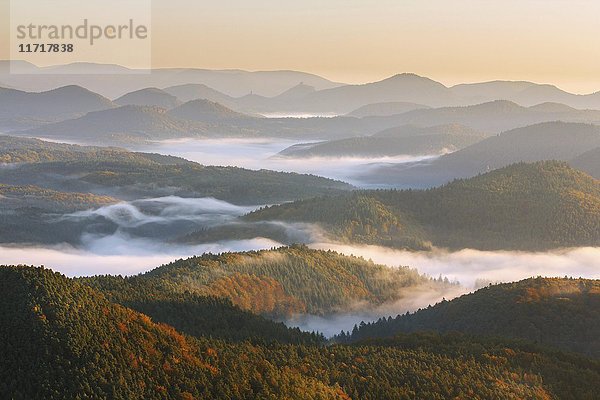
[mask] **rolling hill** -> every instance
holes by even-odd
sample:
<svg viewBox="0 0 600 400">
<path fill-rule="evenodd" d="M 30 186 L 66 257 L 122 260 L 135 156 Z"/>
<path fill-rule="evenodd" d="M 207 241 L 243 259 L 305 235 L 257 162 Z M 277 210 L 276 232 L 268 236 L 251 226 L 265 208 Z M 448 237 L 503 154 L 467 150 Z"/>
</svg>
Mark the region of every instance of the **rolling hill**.
<svg viewBox="0 0 600 400">
<path fill-rule="evenodd" d="M 124 149 L 83 146 L 47 142 L 35 139 L 0 136 L 0 206 L 0 243 L 68 243 L 78 246 L 83 232 L 90 231 L 100 234 L 112 234 L 118 227 L 113 220 L 102 217 L 78 220 L 63 218 L 63 214 L 102 207 L 116 202 L 170 196 L 189 198 L 213 197 L 245 206 L 282 202 L 328 194 L 338 194 L 353 188 L 349 185 L 341 182 L 313 176 L 264 170 L 256 171 L 230 167 L 208 167 L 176 157 L 145 153 L 130 152 Z M 169 235 L 181 236 L 199 229 L 203 221 L 190 222 L 184 218 L 173 233 L 165 225 L 155 226 L 154 235 L 161 231 L 160 240 L 166 240 Z M 160 206 L 146 211 L 158 216 L 161 211 Z M 146 236 L 150 231 L 135 232 Z M 191 214 L 200 212 L 192 208 Z"/>
<path fill-rule="evenodd" d="M 600 109 L 600 93 L 595 93 L 584 95 L 578 95 L 566 92 L 553 85 L 547 84 L 539 84 L 523 81 L 493 81 L 470 84 L 462 84 L 451 87 L 450 89 L 454 94 L 471 103 L 477 103 L 490 101 L 501 99 L 513 101 L 524 106 L 530 106 L 545 102 L 552 102 L 565 104 L 575 108 L 588 109 Z"/>
<path fill-rule="evenodd" d="M 128 161 L 142 163 L 156 162 L 166 164 L 185 164 L 190 162 L 181 158 L 156 154 L 132 152 L 118 147 L 104 147 L 84 146 L 69 144 L 44 141 L 39 139 L 17 137 L 4 135 L 0 135 L 0 163 L 13 167 L 23 163 L 34 163 L 60 161 Z"/>
<path fill-rule="evenodd" d="M 597 179 L 600 179 L 600 147 L 589 151 L 578 156 L 569 162 L 573 167 L 581 170 L 586 172 Z"/>
<path fill-rule="evenodd" d="M 413 335 L 355 345 L 296 345 L 245 341 L 237 343 L 204 336 L 196 338 L 184 335 L 169 325 L 153 322 L 152 318 L 112 302 L 99 291 L 46 269 L 20 266 L 1 266 L 0 271 L 0 352 L 0 395 L 4 398 L 43 398 L 48 399 L 79 398 L 178 399 L 253 399 L 262 398 L 285 399 L 346 399 L 387 400 L 409 397 L 451 399 L 457 396 L 492 399 L 519 398 L 571 398 L 592 399 L 597 397 L 600 366 L 596 360 L 541 349 L 530 344 L 498 340 L 487 340 L 464 336 Z M 232 315 L 223 317 L 208 303 L 198 303 L 194 310 L 215 319 L 231 320 Z M 163 307 L 177 315 L 175 319 L 184 319 L 189 307 Z"/>
<path fill-rule="evenodd" d="M 411 314 L 397 316 L 393 319 L 382 319 L 373 323 L 362 324 L 346 339 L 352 341 L 382 337 L 392 337 L 399 333 L 422 331 L 448 332 L 452 331 L 461 332 L 472 335 L 517 338 L 591 355 L 600 358 L 600 281 L 596 280 L 552 278 L 533 278 L 518 282 L 489 286 L 467 295 L 448 301 L 441 302 L 434 306 Z"/>
<path fill-rule="evenodd" d="M 113 101 L 120 106 L 131 105 L 163 108 L 168 110 L 176 107 L 182 103 L 177 97 L 157 88 L 146 88 L 126 94 Z"/>
<path fill-rule="evenodd" d="M 443 184 L 457 178 L 466 178 L 514 163 L 521 162 L 532 162 L 546 160 L 554 160 L 569 161 L 583 154 L 600 146 L 600 128 L 595 125 L 558 122 L 548 122 L 512 130 L 486 139 L 451 154 L 446 155 L 427 163 L 422 163 L 413 167 L 409 166 L 387 167 L 373 171 L 370 176 L 364 176 L 368 180 L 391 183 L 411 187 L 428 187 Z"/>
<path fill-rule="evenodd" d="M 330 315 L 340 312 L 360 311 L 410 298 L 411 293 L 426 288 L 441 295 L 452 285 L 428 279 L 409 268 L 393 269 L 354 257 L 349 257 L 330 251 L 311 250 L 304 246 L 292 246 L 273 250 L 215 255 L 207 254 L 162 266 L 147 273 L 130 278 L 99 281 L 103 290 L 109 290 L 118 298 L 123 288 L 150 287 L 161 293 L 193 294 L 215 296 L 228 299 L 243 309 L 280 319 L 304 314 L 319 315 Z"/>
<path fill-rule="evenodd" d="M 465 125 L 473 129 L 493 134 L 530 125 L 546 122 L 558 121 L 571 122 L 592 123 L 600 121 L 600 111 L 592 110 L 578 110 L 570 108 L 558 107 L 554 104 L 551 108 L 546 104 L 529 107 L 524 107 L 512 102 L 504 100 L 498 100 L 490 102 L 467 106 L 434 108 L 428 109 L 419 109 L 396 115 L 385 117 L 366 117 L 366 123 L 386 123 L 390 126 L 397 126 L 409 124 L 421 126 L 426 126 L 450 124 L 458 124 Z"/>
<path fill-rule="evenodd" d="M 423 128 L 409 125 L 388 129 L 370 136 L 335 140 L 311 144 L 298 144 L 283 150 L 279 155 L 286 157 L 377 157 L 407 155 L 437 155 L 455 151 L 473 144 L 483 139 L 484 135 L 461 125 L 447 125 Z"/>
<path fill-rule="evenodd" d="M 359 118 L 371 116 L 388 116 L 400 114 L 419 109 L 426 109 L 431 107 L 420 104 L 404 102 L 389 102 L 385 103 L 376 103 L 363 106 L 347 114 L 347 115 Z"/>
<path fill-rule="evenodd" d="M 1 266 L 0 270 L 2 295 L 0 334 L 2 350 L 0 396 L 15 398 L 44 398 L 51 399 L 84 397 L 103 398 L 158 399 L 163 398 L 213 398 L 227 391 L 241 391 L 246 399 L 264 392 L 259 388 L 233 386 L 238 379 L 220 369 L 232 360 L 225 352 L 221 356 L 229 361 L 219 360 L 209 342 L 199 342 L 184 336 L 168 325 L 155 323 L 147 316 L 110 302 L 98 291 L 43 268 Z M 230 306 L 231 311 L 250 324 L 259 317 L 248 318 L 244 313 Z M 200 308 L 206 313 L 220 309 L 207 302 Z M 275 324 L 264 321 L 263 327 L 268 328 Z M 215 346 L 224 346 L 219 341 L 213 341 Z"/>
<path fill-rule="evenodd" d="M 455 248 L 539 250 L 576 246 L 598 246 L 600 242 L 600 185 L 597 180 L 560 162 L 540 162 L 532 164 L 515 164 L 466 180 L 458 180 L 438 188 L 422 191 L 415 190 L 395 191 L 363 191 L 341 196 L 312 199 L 265 208 L 243 217 L 248 221 L 279 221 L 313 223 L 320 225 L 330 233 L 332 240 L 415 249 L 427 249 L 433 246 Z"/>
<path fill-rule="evenodd" d="M 117 108 L 103 111 L 91 112 L 80 118 L 51 124 L 17 133 L 21 135 L 79 141 L 93 143 L 132 142 L 199 136 L 206 135 L 206 126 L 196 122 L 180 120 L 170 116 L 163 108 L 127 105 Z"/>
<path fill-rule="evenodd" d="M 249 116 L 234 111 L 218 103 L 203 99 L 197 99 L 185 103 L 169 111 L 169 115 L 182 120 L 195 121 L 203 123 L 212 123 L 216 122 L 241 120 L 250 118 Z"/>
<path fill-rule="evenodd" d="M 229 107 L 234 106 L 235 102 L 233 97 L 227 95 L 202 84 L 185 84 L 181 85 L 173 86 L 162 89 L 166 92 L 176 97 L 181 101 L 185 103 L 193 100 L 204 99 L 212 101 Z"/>
<path fill-rule="evenodd" d="M 297 71 L 255 71 L 233 70 L 215 70 L 188 68 L 160 68 L 149 70 L 133 70 L 118 65 L 85 63 L 75 63 L 50 67 L 38 67 L 30 63 L 14 60 L 0 60 L 0 81 L 12 86 L 30 91 L 42 91 L 69 85 L 78 85 L 110 98 L 115 98 L 136 90 L 151 87 L 161 88 L 189 84 L 204 84 L 218 91 L 234 97 L 242 96 L 253 91 L 264 96 L 275 96 L 301 82 L 319 89 L 336 87 L 342 85 L 316 75 Z M 11 64 L 19 68 L 20 74 L 10 74 Z"/>
<path fill-rule="evenodd" d="M 377 82 L 360 85 L 347 85 L 335 88 L 321 90 L 290 103 L 287 108 L 302 111 L 310 111 L 333 112 L 344 114 L 351 112 L 361 107 L 376 103 L 397 102 L 406 102 L 422 104 L 430 106 L 441 106 L 455 103 L 455 100 L 447 87 L 430 79 L 413 74 L 399 74 Z"/>
<path fill-rule="evenodd" d="M 65 120 L 81 116 L 89 112 L 104 110 L 116 107 L 109 99 L 78 86 L 66 86 L 44 92 L 27 92 L 11 89 L 0 88 L 0 127 L 4 130 L 15 130 L 38 126 L 47 123 Z"/>
<path fill-rule="evenodd" d="M 33 208 L 42 209 L 52 212 L 59 213 L 65 213 L 79 211 L 99 207 L 118 202 L 117 199 L 107 196 L 100 196 L 87 193 L 68 193 L 55 191 L 34 186 L 15 186 L 0 184 L 0 204 L 2 209 L 1 213 L 9 212 L 9 210 Z"/>
</svg>

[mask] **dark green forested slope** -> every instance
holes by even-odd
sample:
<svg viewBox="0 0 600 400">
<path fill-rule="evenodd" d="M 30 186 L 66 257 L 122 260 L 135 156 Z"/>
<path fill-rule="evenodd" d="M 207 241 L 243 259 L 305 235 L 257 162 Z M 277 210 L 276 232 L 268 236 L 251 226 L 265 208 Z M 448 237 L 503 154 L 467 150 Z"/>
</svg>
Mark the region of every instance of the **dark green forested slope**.
<svg viewBox="0 0 600 400">
<path fill-rule="evenodd" d="M 198 337 L 207 336 L 237 341 L 248 339 L 268 342 L 321 344 L 325 339 L 319 334 L 305 333 L 296 328 L 288 328 L 282 323 L 274 322 L 233 305 L 229 298 L 223 297 L 207 296 L 211 291 L 189 290 L 175 283 L 169 286 L 161 279 L 128 278 L 107 275 L 82 278 L 79 281 L 103 293 L 109 300 L 150 316 L 155 321 L 169 324 L 185 334 Z"/>
<path fill-rule="evenodd" d="M 198 342 L 182 335 L 168 325 L 156 324 L 147 316 L 110 302 L 99 292 L 51 271 L 33 267 L 0 267 L 0 353 L 0 397 L 19 399 L 72 399 L 76 398 L 135 399 L 162 399 L 267 398 L 281 392 L 282 397 L 303 398 L 297 392 L 306 391 L 314 399 L 319 392 L 323 398 L 334 398 L 335 390 L 309 378 L 292 373 L 281 373 L 271 364 L 260 365 L 257 360 L 229 369 L 233 354 L 227 354 L 222 358 L 209 341 Z M 240 354 L 247 351 L 251 358 L 253 345 L 240 346 Z M 253 370 L 261 371 L 250 379 L 240 378 L 252 374 Z M 222 342 L 214 341 L 214 346 L 225 346 Z"/>
<path fill-rule="evenodd" d="M 0 397 L 18 399 L 66 399 L 83 398 L 116 399 L 362 399 L 370 400 L 405 399 L 596 399 L 599 393 L 600 363 L 576 356 L 544 351 L 528 344 L 483 340 L 460 336 L 413 335 L 380 342 L 325 347 L 312 345 L 261 344 L 184 336 L 169 326 L 155 323 L 147 316 L 110 302 L 98 291 L 48 270 L 30 267 L 0 267 Z"/>
<path fill-rule="evenodd" d="M 245 217 L 246 221 L 267 221 L 272 220 L 319 223 L 337 240 L 419 249 L 428 248 L 432 245 L 454 248 L 507 249 L 537 250 L 569 246 L 600 246 L 600 181 L 572 168 L 561 162 L 547 161 L 530 164 L 516 164 L 466 180 L 457 180 L 439 188 L 422 191 L 363 191 L 345 195 L 311 199 L 262 209 Z"/>
<path fill-rule="evenodd" d="M 545 278 L 533 278 L 514 283 L 495 285 L 484 288 L 477 291 L 414 313 L 362 325 L 347 339 L 344 335 L 339 339 L 354 341 L 362 339 L 393 336 L 399 332 L 434 331 L 444 332 L 457 331 L 475 335 L 482 335 L 525 339 L 543 344 L 588 354 L 600 357 L 600 280 Z"/>
<path fill-rule="evenodd" d="M 414 270 L 407 268 L 391 268 L 358 258 L 345 256 L 332 251 L 311 250 L 304 246 L 293 246 L 270 250 L 216 255 L 208 254 L 174 262 L 138 276 L 128 278 L 103 280 L 93 279 L 86 281 L 104 291 L 110 290 L 115 300 L 121 302 L 122 288 L 151 287 L 157 292 L 181 294 L 187 292 L 194 294 L 209 295 L 227 298 L 242 308 L 274 317 L 286 317 L 295 314 L 329 314 L 339 311 L 351 311 L 361 304 L 365 307 L 372 307 L 389 302 L 395 302 L 410 296 L 412 289 L 425 287 L 442 292 L 448 283 L 440 282 L 421 276 Z"/>
</svg>

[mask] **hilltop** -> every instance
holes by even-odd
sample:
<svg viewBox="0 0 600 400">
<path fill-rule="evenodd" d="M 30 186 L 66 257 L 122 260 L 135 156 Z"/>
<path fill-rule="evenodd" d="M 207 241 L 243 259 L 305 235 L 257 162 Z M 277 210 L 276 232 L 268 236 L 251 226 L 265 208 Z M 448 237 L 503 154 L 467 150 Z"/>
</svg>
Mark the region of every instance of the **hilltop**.
<svg viewBox="0 0 600 400">
<path fill-rule="evenodd" d="M 346 399 L 387 400 L 410 397 L 451 399 L 460 396 L 494 399 L 515 398 L 597 398 L 600 366 L 596 360 L 541 349 L 530 344 L 499 340 L 487 340 L 465 336 L 414 335 L 356 345 L 335 345 L 324 348 L 319 345 L 302 344 L 298 345 L 247 341 L 237 343 L 208 336 L 194 337 L 188 336 L 163 323 L 155 323 L 151 317 L 114 303 L 97 290 L 46 269 L 20 266 L 0 266 L 0 283 L 0 396 L 7 398 L 46 398 L 210 399 L 221 398 L 256 399 Z M 191 308 L 184 306 L 159 306 L 155 308 L 172 313 L 175 320 L 184 320 L 188 311 L 198 323 L 204 315 L 214 320 L 224 318 L 209 302 L 199 302 Z"/>
<path fill-rule="evenodd" d="M 342 340 L 357 341 L 369 338 L 392 337 L 400 333 L 423 331 L 449 332 L 454 331 L 472 335 L 517 338 L 600 357 L 600 280 L 549 278 L 533 278 L 514 283 L 491 285 L 474 292 L 449 301 L 444 301 L 432 307 L 420 310 L 412 314 L 400 315 L 395 318 L 383 319 L 373 323 L 362 324 L 349 337 L 341 336 Z"/>
<path fill-rule="evenodd" d="M 597 246 L 600 242 L 600 185 L 597 180 L 560 162 L 540 162 L 531 164 L 519 163 L 466 180 L 458 180 L 438 188 L 422 191 L 415 190 L 395 191 L 360 191 L 342 196 L 311 199 L 262 209 L 244 217 L 248 221 L 280 221 L 313 223 L 321 225 L 333 238 L 349 242 L 384 245 L 413 249 L 427 249 L 433 246 L 455 248 L 540 250 L 552 248 L 576 246 Z"/>
<path fill-rule="evenodd" d="M 208 254 L 174 262 L 141 275 L 121 280 L 100 282 L 104 291 L 108 288 L 118 298 L 123 287 L 151 286 L 159 293 L 188 293 L 215 296 L 228 299 L 243 309 L 276 318 L 286 318 L 301 314 L 328 315 L 338 312 L 360 311 L 390 303 L 400 302 L 415 290 L 426 288 L 440 294 L 447 288 L 443 282 L 433 281 L 408 268 L 393 269 L 358 258 L 346 256 L 330 251 L 311 250 L 304 246 L 293 246 L 271 250 L 215 255 Z"/>
<path fill-rule="evenodd" d="M 125 94 L 114 101 L 117 104 L 122 106 L 129 105 L 156 107 L 167 109 L 171 109 L 176 107 L 182 103 L 177 97 L 157 88 L 147 88 Z"/>
</svg>

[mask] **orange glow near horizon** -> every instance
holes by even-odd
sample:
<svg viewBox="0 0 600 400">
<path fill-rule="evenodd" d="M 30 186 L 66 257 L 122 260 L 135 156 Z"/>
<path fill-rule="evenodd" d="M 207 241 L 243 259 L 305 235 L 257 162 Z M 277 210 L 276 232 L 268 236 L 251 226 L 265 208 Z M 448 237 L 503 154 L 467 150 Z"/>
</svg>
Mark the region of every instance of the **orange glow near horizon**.
<svg viewBox="0 0 600 400">
<path fill-rule="evenodd" d="M 301 2 L 286 0 L 225 0 L 219 1 L 153 0 L 152 59 L 154 67 L 191 67 L 213 69 L 277 70 L 297 70 L 314 73 L 335 81 L 350 83 L 362 83 L 376 81 L 401 72 L 413 72 L 439 81 L 449 86 L 459 83 L 493 80 L 526 80 L 542 83 L 551 83 L 574 93 L 590 93 L 600 89 L 600 2 L 580 0 L 452 0 L 380 0 L 376 2 L 365 0 L 306 0 Z M 118 49 L 114 53 L 104 55 L 103 62 L 114 62 Z M 5 56 L 7 44 L 3 40 L 1 55 Z M 5 7 L 7 0 L 0 0 Z"/>
</svg>

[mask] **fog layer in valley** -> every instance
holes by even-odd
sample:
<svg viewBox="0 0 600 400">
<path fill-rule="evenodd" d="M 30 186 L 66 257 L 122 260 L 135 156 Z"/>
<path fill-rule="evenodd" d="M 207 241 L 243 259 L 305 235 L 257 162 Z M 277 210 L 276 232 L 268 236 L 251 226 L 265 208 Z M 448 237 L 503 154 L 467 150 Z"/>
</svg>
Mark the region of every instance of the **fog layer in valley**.
<svg viewBox="0 0 600 400">
<path fill-rule="evenodd" d="M 184 139 L 158 142 L 151 146 L 135 147 L 131 150 L 159 153 L 165 155 L 177 156 L 206 165 L 234 166 L 256 170 L 261 169 L 311 174 L 344 181 L 363 188 L 385 187 L 385 185 L 373 185 L 363 182 L 357 175 L 366 175 L 370 170 L 374 170 L 382 165 L 401 164 L 433 159 L 438 156 L 408 156 L 367 158 L 353 157 L 331 158 L 285 158 L 275 156 L 281 151 L 300 142 L 285 140 L 251 139 Z"/>
<path fill-rule="evenodd" d="M 311 246 L 320 249 L 330 249 L 349 255 L 360 256 L 388 266 L 411 266 L 416 268 L 422 273 L 435 277 L 442 275 L 451 280 L 459 281 L 462 285 L 470 289 L 477 289 L 490 283 L 510 282 L 536 276 L 553 277 L 580 277 L 592 279 L 600 279 L 600 248 L 576 248 L 545 252 L 484 251 L 469 249 L 452 252 L 441 250 L 437 250 L 430 252 L 414 252 L 391 249 L 377 246 L 354 246 L 332 243 L 318 243 Z"/>
</svg>

